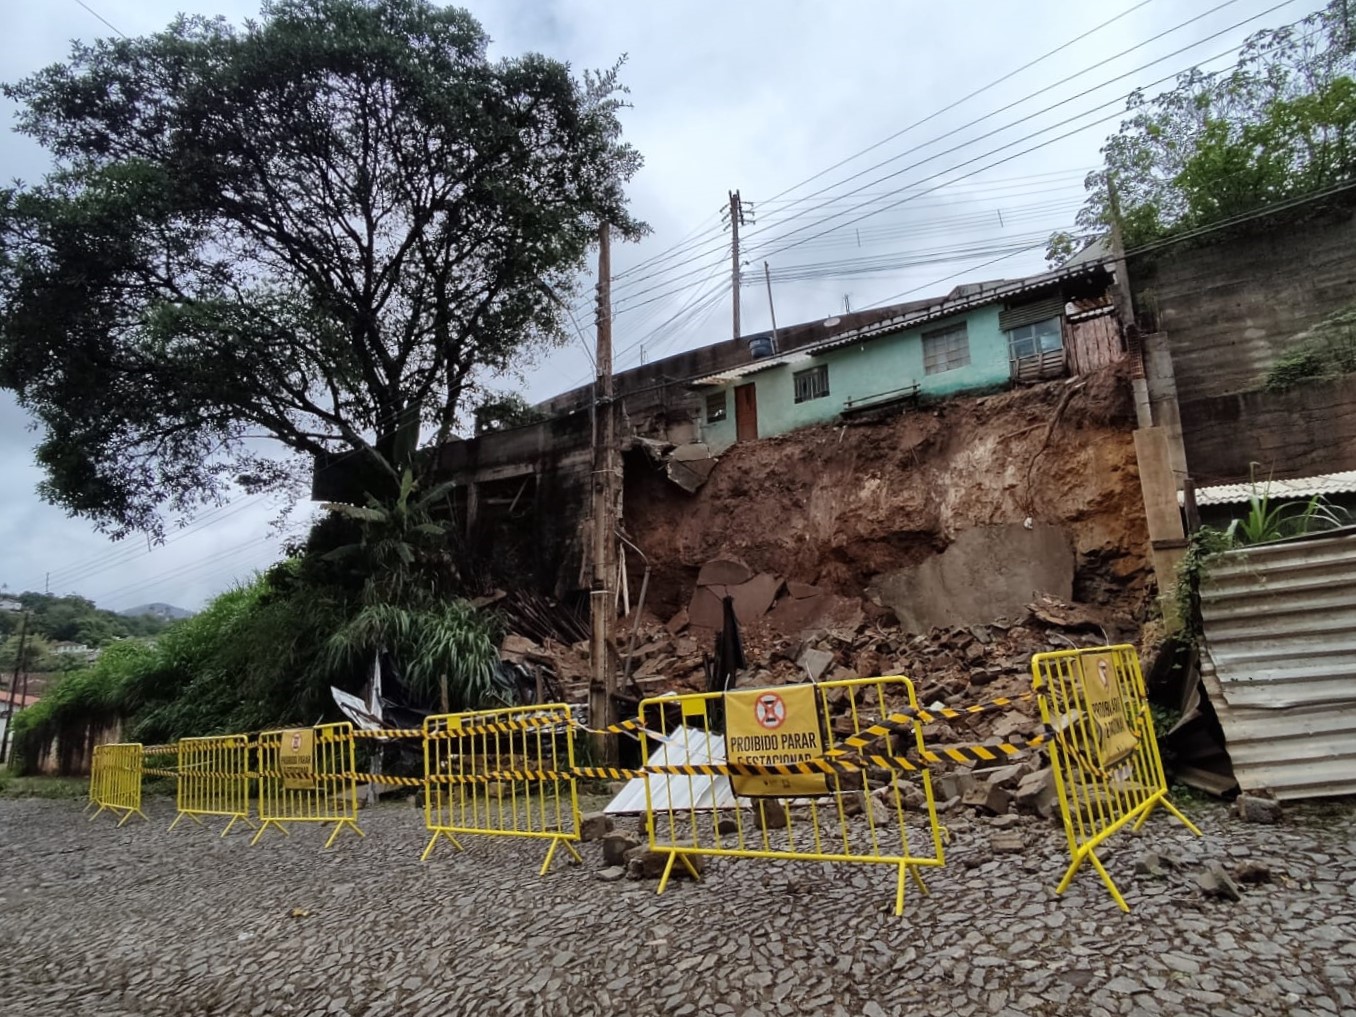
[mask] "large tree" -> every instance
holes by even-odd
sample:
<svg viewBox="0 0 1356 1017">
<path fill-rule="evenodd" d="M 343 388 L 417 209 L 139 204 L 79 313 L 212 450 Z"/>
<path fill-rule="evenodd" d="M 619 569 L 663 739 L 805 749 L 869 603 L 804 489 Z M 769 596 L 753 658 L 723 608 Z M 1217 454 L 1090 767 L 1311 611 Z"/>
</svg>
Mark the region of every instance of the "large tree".
<svg viewBox="0 0 1356 1017">
<path fill-rule="evenodd" d="M 1151 98 L 1136 90 L 1127 102 L 1131 114 L 1102 148 L 1106 165 L 1086 178 L 1087 200 L 1077 216 L 1075 232 L 1053 235 L 1047 254 L 1051 262 L 1062 262 L 1079 249 L 1079 242 L 1106 233 L 1113 216 L 1111 180 L 1128 249 L 1332 189 L 1356 177 L 1356 18 L 1349 8 L 1350 0 L 1332 0 L 1324 7 L 1289 25 L 1256 33 L 1246 41 L 1233 68 L 1217 71 L 1191 70 L 1179 77 L 1174 88 Z"/>
<path fill-rule="evenodd" d="M 621 138 L 617 69 L 577 79 L 566 65 L 537 55 L 491 61 L 485 32 L 466 11 L 417 0 L 273 0 L 258 21 L 236 28 L 221 19 L 180 18 L 156 36 L 75 45 L 70 59 L 4 89 L 20 106 L 18 128 L 48 148 L 56 167 L 40 184 L 0 191 L 0 386 L 13 390 L 39 423 L 45 497 L 115 534 L 162 530 L 167 516 L 183 517 L 236 482 L 252 489 L 286 483 L 302 459 L 350 452 L 397 491 L 416 435 L 435 442 L 448 437 L 479 372 L 503 370 L 541 346 L 561 341 L 560 301 L 570 293 L 600 222 L 631 236 L 644 228 L 628 215 L 623 189 L 641 159 Z M 281 460 L 260 436 L 278 441 L 294 454 Z"/>
</svg>

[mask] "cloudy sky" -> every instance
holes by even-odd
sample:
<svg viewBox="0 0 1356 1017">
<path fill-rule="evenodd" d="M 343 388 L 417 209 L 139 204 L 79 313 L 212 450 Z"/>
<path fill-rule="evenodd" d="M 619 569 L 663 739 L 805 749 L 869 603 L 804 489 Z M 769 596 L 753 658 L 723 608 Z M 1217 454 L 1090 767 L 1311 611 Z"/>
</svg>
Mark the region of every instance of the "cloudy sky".
<svg viewBox="0 0 1356 1017">
<path fill-rule="evenodd" d="M 729 238 L 719 213 L 735 188 L 753 208 L 744 232 L 743 332 L 769 325 L 763 262 L 770 266 L 779 325 L 941 292 L 958 283 L 1039 271 L 1045 235 L 1073 221 L 1085 172 L 1097 165 L 1101 139 L 1114 130 L 1131 88 L 1159 91 L 1189 66 L 1221 67 L 1247 34 L 1302 18 L 1317 4 L 1268 0 L 1109 0 L 1100 4 L 997 0 L 948 5 L 884 0 L 625 3 L 594 0 L 472 0 L 468 5 L 490 31 L 497 55 L 537 50 L 580 67 L 608 67 L 623 53 L 632 106 L 625 114 L 627 134 L 647 160 L 631 189 L 635 209 L 655 230 L 644 242 L 614 252 L 615 337 L 619 369 L 729 337 L 731 326 Z M 281 536 L 302 526 L 309 508 L 299 506 L 279 529 L 280 504 L 269 498 L 240 499 L 206 514 L 156 548 L 134 538 L 115 544 L 39 499 L 28 419 L 8 393 L 0 393 L 0 582 L 10 590 L 42 589 L 83 594 L 114 610 L 157 599 L 191 608 L 276 558 Z M 180 11 L 241 19 L 258 13 L 254 0 L 49 0 L 11 12 L 0 40 L 0 80 L 13 81 L 65 57 L 71 40 L 156 31 Z M 525 369 L 521 388 L 533 401 L 589 380 L 591 368 L 582 340 Z M 9 131 L 15 110 L 0 104 L 0 177 L 36 180 L 48 164 L 37 145 Z M 591 343 L 591 309 L 581 301 L 577 320 Z"/>
</svg>

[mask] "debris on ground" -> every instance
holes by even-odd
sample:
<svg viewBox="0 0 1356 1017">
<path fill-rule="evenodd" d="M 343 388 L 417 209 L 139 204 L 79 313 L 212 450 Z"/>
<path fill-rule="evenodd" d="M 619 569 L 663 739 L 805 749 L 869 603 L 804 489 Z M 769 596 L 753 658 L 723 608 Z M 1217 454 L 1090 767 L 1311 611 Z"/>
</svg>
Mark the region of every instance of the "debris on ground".
<svg viewBox="0 0 1356 1017">
<path fill-rule="evenodd" d="M 1273 825 L 1280 821 L 1282 813 L 1281 803 L 1274 799 L 1252 794 L 1241 794 L 1235 799 L 1234 808 L 1239 818 L 1245 822 Z"/>
<path fill-rule="evenodd" d="M 1207 898 L 1222 899 L 1237 902 L 1243 898 L 1237 885 L 1221 863 L 1213 862 L 1203 871 L 1197 874 L 1197 884 L 1203 896 Z"/>
</svg>

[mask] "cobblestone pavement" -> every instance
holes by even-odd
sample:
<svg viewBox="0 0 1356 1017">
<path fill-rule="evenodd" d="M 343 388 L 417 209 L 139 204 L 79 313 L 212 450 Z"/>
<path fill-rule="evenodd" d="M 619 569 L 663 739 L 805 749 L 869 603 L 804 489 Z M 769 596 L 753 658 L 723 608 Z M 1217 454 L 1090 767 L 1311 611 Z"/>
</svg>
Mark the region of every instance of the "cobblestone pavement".
<svg viewBox="0 0 1356 1017">
<path fill-rule="evenodd" d="M 1163 817 L 1113 843 L 1105 857 L 1135 911 L 1119 913 L 1092 872 L 1081 873 L 1063 899 L 1050 892 L 1062 869 L 1062 833 L 1035 819 L 1020 828 L 1029 845 L 1026 854 L 992 854 L 987 823 L 950 817 L 953 836 L 946 869 L 928 873 L 931 897 L 910 894 L 903 919 L 888 913 L 894 874 L 884 868 L 737 860 L 712 862 L 703 885 L 680 883 L 658 898 L 653 883 L 599 882 L 600 849 L 584 844 L 586 864 L 537 877 L 542 845 L 471 839 L 462 855 L 445 846 L 421 866 L 422 818 L 409 804 L 364 811 L 365 841 L 345 835 L 331 852 L 322 852 L 323 831 L 305 828 L 250 849 L 243 835 L 221 840 L 197 826 L 166 831 L 173 809 L 166 799 L 148 805 L 152 822 L 116 829 L 106 816 L 89 824 L 74 803 L 0 801 L 0 1012 L 28 1017 L 196 1015 L 704 1015 L 1077 1014 L 1356 1015 L 1356 810 L 1350 803 L 1288 809 L 1282 826 L 1242 825 L 1217 804 L 1187 806 L 1206 834 L 1198 841 Z M 1243 886 L 1239 902 L 1203 898 L 1196 876 L 1211 862 L 1264 864 L 1273 881 Z M 1178 863 L 1162 876 L 1136 875 L 1136 857 L 1149 847 Z"/>
</svg>

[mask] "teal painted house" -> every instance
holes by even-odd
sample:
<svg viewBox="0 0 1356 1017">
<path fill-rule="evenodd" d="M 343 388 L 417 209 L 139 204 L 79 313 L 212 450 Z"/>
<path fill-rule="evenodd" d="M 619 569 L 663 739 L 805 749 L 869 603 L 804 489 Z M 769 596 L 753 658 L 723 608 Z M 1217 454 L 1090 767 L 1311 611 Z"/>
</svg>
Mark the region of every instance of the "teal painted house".
<svg viewBox="0 0 1356 1017">
<path fill-rule="evenodd" d="M 1016 380 L 1034 380 L 1067 374 L 1070 326 L 1063 293 L 1034 290 L 1026 279 L 1023 286 L 999 284 L 960 288 L 943 300 L 914 305 L 892 319 L 784 353 L 775 353 L 691 382 L 699 395 L 700 437 L 709 444 L 720 448 L 736 441 L 771 436 L 897 403 L 1002 387 Z"/>
</svg>

